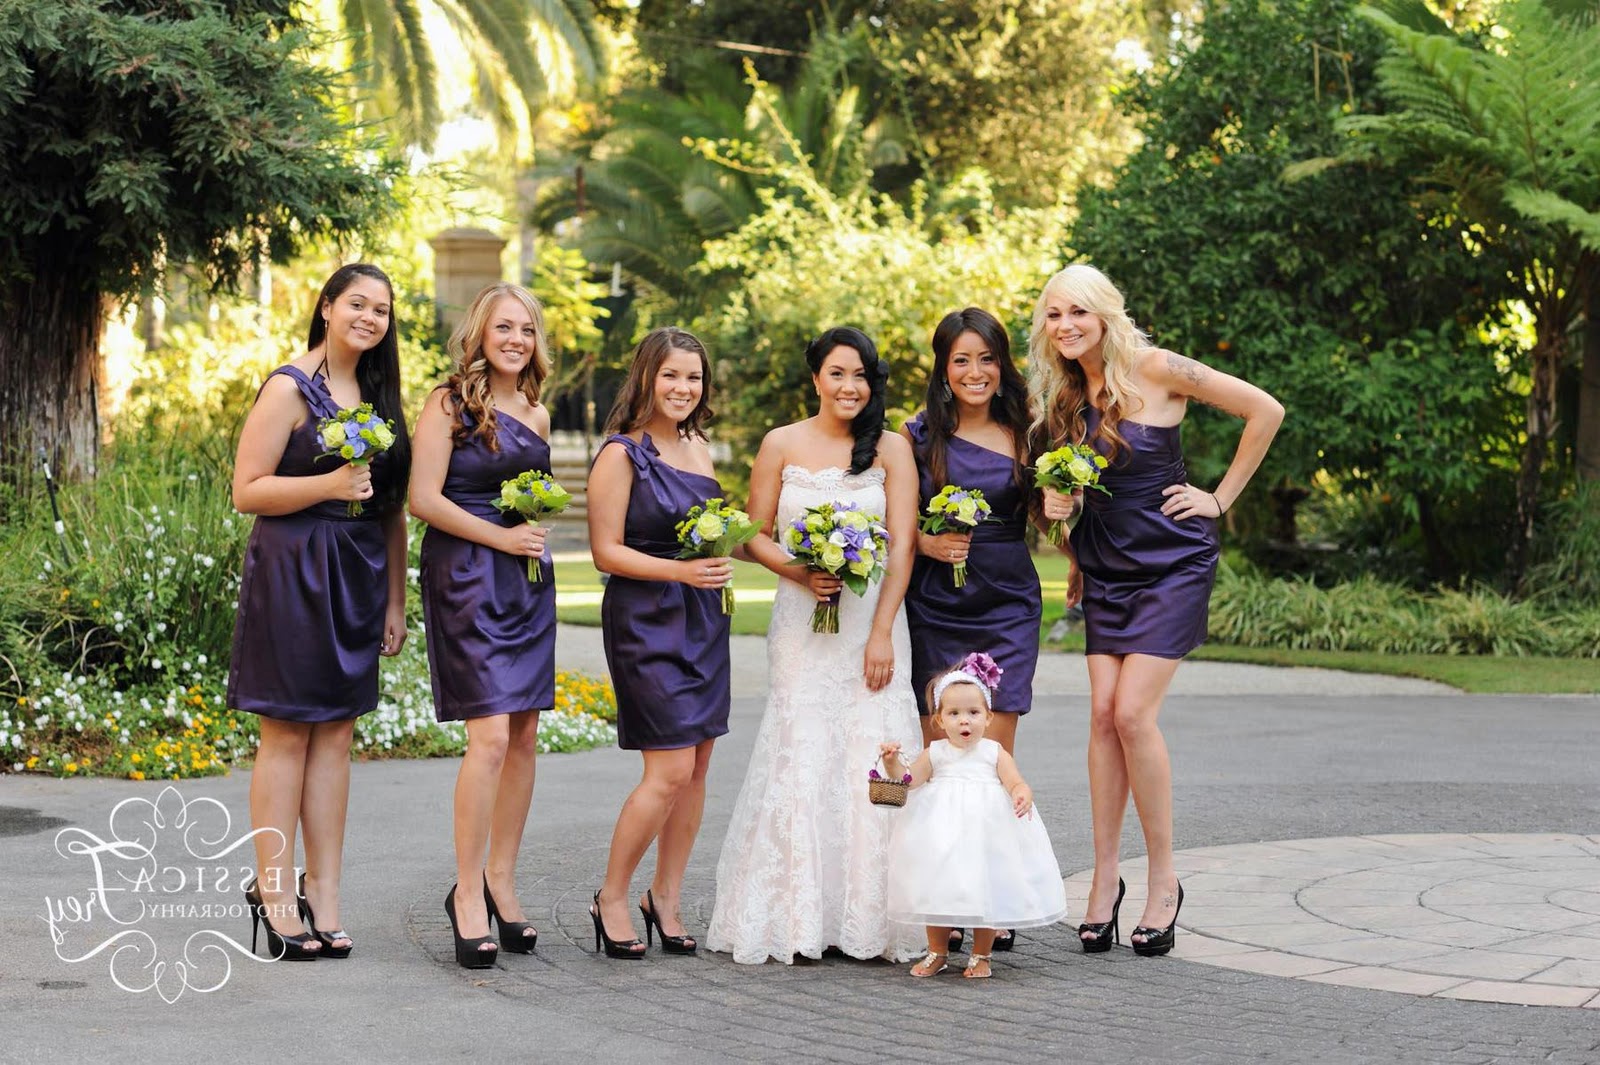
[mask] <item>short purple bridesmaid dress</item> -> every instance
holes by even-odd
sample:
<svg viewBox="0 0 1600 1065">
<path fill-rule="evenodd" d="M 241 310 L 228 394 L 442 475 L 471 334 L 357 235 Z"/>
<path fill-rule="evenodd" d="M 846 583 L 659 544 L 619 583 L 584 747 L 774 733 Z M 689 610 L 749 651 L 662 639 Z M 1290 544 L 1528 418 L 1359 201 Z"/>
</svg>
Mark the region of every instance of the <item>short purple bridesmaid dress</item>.
<svg viewBox="0 0 1600 1065">
<path fill-rule="evenodd" d="M 1084 577 L 1083 603 L 1087 654 L 1143 654 L 1165 658 L 1182 658 L 1206 639 L 1209 602 L 1220 552 L 1216 521 L 1199 516 L 1179 521 L 1161 513 L 1164 488 L 1189 481 L 1177 426 L 1161 428 L 1123 419 L 1118 426 L 1129 447 L 1102 472 L 1101 483 L 1112 495 L 1086 490 L 1084 511 L 1070 537 Z M 1096 449 L 1109 457 L 1110 445 L 1094 436 L 1102 415 L 1092 406 L 1087 413 L 1087 438 Z"/>
<path fill-rule="evenodd" d="M 618 743 L 624 749 L 679 749 L 727 734 L 731 698 L 729 644 L 730 619 L 722 613 L 720 589 L 697 589 L 676 581 L 646 581 L 613 575 L 607 580 L 602 606 L 602 627 L 605 652 L 618 705 Z M 623 446 L 633 467 L 633 480 L 624 528 L 624 545 L 659 558 L 676 558 L 680 551 L 675 529 L 690 508 L 723 493 L 717 479 L 664 464 L 648 433 L 640 443 L 620 434 L 609 437 L 605 446 Z"/>
<path fill-rule="evenodd" d="M 349 720 L 373 710 L 378 702 L 378 659 L 388 601 L 387 542 L 381 509 L 369 499 L 361 515 L 350 517 L 344 500 L 327 500 L 289 515 L 257 516 L 245 552 L 227 693 L 229 707 L 276 719 L 304 723 Z M 342 458 L 324 458 L 316 422 L 339 411 L 322 378 L 311 379 L 293 365 L 272 371 L 293 378 L 309 410 L 307 421 L 291 433 L 275 474 L 284 477 L 321 475 L 346 464 Z M 375 497 L 383 494 L 388 478 L 388 456 L 380 453 L 371 464 Z"/>
<path fill-rule="evenodd" d="M 1040 582 L 1025 540 L 1030 488 L 1016 485 L 1013 458 L 954 436 L 946 449 L 946 483 L 982 491 L 993 516 L 973 530 L 965 587 L 954 588 L 951 565 L 917 554 L 905 601 L 913 654 L 913 684 L 920 714 L 927 715 L 926 686 L 933 675 L 975 651 L 987 652 L 1004 671 L 993 704 L 996 710 L 1027 714 L 1031 706 L 1032 686 L 1039 650 L 1042 601 Z M 921 413 L 904 426 L 912 439 L 919 469 L 919 512 L 945 485 L 933 483 L 925 458 L 929 435 Z"/>
<path fill-rule="evenodd" d="M 548 555 L 539 561 L 541 582 L 528 579 L 528 557 L 511 555 L 430 527 L 422 540 L 420 584 L 436 719 L 447 722 L 551 707 L 554 703 L 556 616 L 553 567 Z M 491 452 L 483 439 L 473 434 L 453 448 L 442 494 L 470 514 L 497 524 L 520 524 L 521 517 L 504 515 L 492 505 L 500 495 L 502 482 L 528 470 L 550 471 L 550 445 L 531 428 L 501 412 L 495 412 L 499 452 Z M 470 427 L 473 419 L 462 409 L 460 419 Z"/>
</svg>

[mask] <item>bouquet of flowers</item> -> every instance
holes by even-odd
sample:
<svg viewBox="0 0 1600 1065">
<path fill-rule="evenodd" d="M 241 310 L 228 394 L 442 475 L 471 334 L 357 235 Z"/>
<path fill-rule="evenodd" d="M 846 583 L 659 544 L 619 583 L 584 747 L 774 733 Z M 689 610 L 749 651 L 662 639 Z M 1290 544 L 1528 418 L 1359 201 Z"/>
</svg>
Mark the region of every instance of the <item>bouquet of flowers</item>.
<svg viewBox="0 0 1600 1065">
<path fill-rule="evenodd" d="M 945 485 L 938 494 L 929 501 L 920 522 L 921 532 L 935 535 L 956 529 L 969 532 L 990 517 L 992 509 L 980 490 L 966 489 L 952 485 Z M 954 587 L 961 588 L 966 584 L 966 561 L 952 562 Z"/>
<path fill-rule="evenodd" d="M 728 557 L 734 548 L 753 539 L 759 530 L 746 513 L 726 504 L 723 498 L 714 497 L 690 509 L 675 530 L 682 549 L 679 559 Z M 722 614 L 731 616 L 736 608 L 731 581 L 722 587 Z"/>
<path fill-rule="evenodd" d="M 546 471 L 529 470 L 502 482 L 500 497 L 492 503 L 501 512 L 515 511 L 531 524 L 537 524 L 545 518 L 562 512 L 570 505 L 571 495 Z M 543 579 L 538 559 L 530 556 L 528 560 L 529 581 L 538 582 Z"/>
<path fill-rule="evenodd" d="M 1079 489 L 1092 488 L 1111 496 L 1110 491 L 1099 484 L 1100 471 L 1108 466 L 1108 460 L 1087 444 L 1070 444 L 1041 455 L 1035 469 L 1035 486 L 1066 493 Z M 1047 537 L 1052 544 L 1059 547 L 1066 539 L 1066 522 L 1054 520 L 1047 529 Z"/>
<path fill-rule="evenodd" d="M 319 420 L 317 431 L 324 448 L 323 457 L 343 457 L 353 466 L 368 466 L 377 455 L 390 448 L 395 442 L 392 422 L 379 418 L 370 403 L 363 403 L 353 409 L 340 409 L 335 415 Z M 347 505 L 347 513 L 353 517 L 363 513 L 364 508 L 361 500 L 350 500 Z"/>
<path fill-rule="evenodd" d="M 863 513 L 856 504 L 833 502 L 810 507 L 783 529 L 783 546 L 793 556 L 792 563 L 837 576 L 854 594 L 863 595 L 870 584 L 882 579 L 889 546 L 889 534 L 878 515 Z M 838 600 L 838 595 L 818 603 L 812 617 L 813 632 L 835 634 L 839 632 Z"/>
</svg>

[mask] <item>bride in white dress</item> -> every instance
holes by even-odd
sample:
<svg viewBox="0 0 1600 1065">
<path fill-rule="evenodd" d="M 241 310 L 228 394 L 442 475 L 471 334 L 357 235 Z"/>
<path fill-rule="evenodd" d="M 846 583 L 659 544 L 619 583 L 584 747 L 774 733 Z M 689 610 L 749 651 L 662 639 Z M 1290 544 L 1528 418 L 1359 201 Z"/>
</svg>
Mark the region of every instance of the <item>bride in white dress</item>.
<svg viewBox="0 0 1600 1065">
<path fill-rule="evenodd" d="M 870 339 L 856 329 L 836 327 L 812 342 L 806 353 L 820 400 L 817 416 L 768 433 L 752 470 L 749 512 L 766 534 L 749 544 L 750 555 L 781 576 L 769 629 L 769 701 L 718 862 L 715 906 L 707 936 L 708 949 L 732 954 L 735 963 L 792 962 L 796 954 L 818 959 L 829 946 L 855 957 L 904 961 L 924 953 L 916 926 L 892 925 L 887 918 L 887 850 L 893 812 L 868 803 L 866 779 L 885 741 L 920 749 L 921 732 L 910 682 L 910 645 L 902 601 L 909 581 L 917 518 L 917 472 L 910 447 L 900 436 L 882 433 L 887 370 Z M 813 504 L 847 501 L 884 516 L 892 539 L 886 577 L 862 598 L 845 591 L 840 600 L 838 634 L 813 633 L 810 619 L 818 598 L 840 591 L 839 580 L 795 566 L 771 536 Z"/>
</svg>

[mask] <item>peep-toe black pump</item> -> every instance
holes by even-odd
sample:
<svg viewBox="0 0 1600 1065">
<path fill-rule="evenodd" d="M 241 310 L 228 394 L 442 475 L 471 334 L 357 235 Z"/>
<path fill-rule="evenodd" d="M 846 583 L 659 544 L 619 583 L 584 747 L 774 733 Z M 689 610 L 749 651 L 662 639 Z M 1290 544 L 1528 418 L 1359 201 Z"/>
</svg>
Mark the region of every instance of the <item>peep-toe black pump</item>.
<svg viewBox="0 0 1600 1065">
<path fill-rule="evenodd" d="M 455 905 L 455 898 L 458 885 L 453 885 L 446 897 L 444 904 L 445 911 L 451 923 L 455 954 L 458 965 L 468 969 L 484 969 L 493 967 L 497 959 L 499 946 L 491 936 L 465 938 L 460 935 Z M 486 943 L 492 949 L 482 949 Z"/>
<path fill-rule="evenodd" d="M 1119 876 L 1119 890 L 1110 921 L 1096 923 L 1081 923 L 1077 928 L 1084 953 L 1101 953 L 1109 951 L 1114 943 L 1119 942 L 1119 913 L 1126 891 L 1125 882 Z M 1094 939 L 1083 939 L 1085 933 L 1093 935 Z"/>
<path fill-rule="evenodd" d="M 1146 926 L 1137 926 L 1130 935 L 1130 942 L 1135 953 L 1142 956 L 1163 956 L 1170 952 L 1175 944 L 1176 921 L 1184 899 L 1184 892 L 1181 882 L 1178 882 L 1177 899 L 1171 923 L 1163 928 L 1157 928 Z M 1132 941 L 1135 936 L 1145 936 L 1143 943 Z"/>
<path fill-rule="evenodd" d="M 596 890 L 590 912 L 594 927 L 597 954 L 603 949 L 605 956 L 609 958 L 638 959 L 643 957 L 647 948 L 646 944 L 636 938 L 626 941 L 613 940 L 605 930 L 600 911 L 600 893 Z"/>
<path fill-rule="evenodd" d="M 667 954 L 691 955 L 696 953 L 698 944 L 694 937 L 687 935 L 672 936 L 665 933 L 657 914 L 652 891 L 648 889 L 645 897 L 649 905 L 648 909 L 642 901 L 639 908 L 646 925 L 646 940 L 647 948 L 652 942 L 652 927 L 662 940 L 663 950 Z"/>
<path fill-rule="evenodd" d="M 328 931 L 320 930 L 316 927 L 314 912 L 305 894 L 305 873 L 301 872 L 297 882 L 297 901 L 300 914 L 309 931 L 322 945 L 321 953 L 331 958 L 347 958 L 353 950 L 353 939 L 342 929 Z M 340 947 L 334 944 L 340 939 L 347 941 L 345 946 Z"/>
<path fill-rule="evenodd" d="M 252 954 L 257 950 L 257 934 L 261 924 L 265 924 L 269 957 L 275 960 L 292 961 L 315 961 L 320 954 L 315 937 L 308 933 L 286 936 L 280 933 L 273 927 L 256 878 L 252 877 L 243 892 L 251 910 L 252 922 Z"/>
<path fill-rule="evenodd" d="M 527 921 L 509 921 L 499 913 L 486 878 L 484 882 L 484 897 L 488 914 L 491 920 L 498 923 L 501 947 L 511 952 L 527 954 L 534 951 L 538 938 L 538 934 L 532 923 Z"/>
</svg>

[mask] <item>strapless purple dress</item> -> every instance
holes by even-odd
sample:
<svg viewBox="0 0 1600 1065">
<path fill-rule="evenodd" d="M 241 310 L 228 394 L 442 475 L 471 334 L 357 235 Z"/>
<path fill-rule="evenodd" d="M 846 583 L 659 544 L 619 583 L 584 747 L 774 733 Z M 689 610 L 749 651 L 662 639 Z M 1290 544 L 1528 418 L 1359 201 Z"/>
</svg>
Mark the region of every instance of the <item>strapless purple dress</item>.
<svg viewBox="0 0 1600 1065">
<path fill-rule="evenodd" d="M 951 565 L 917 554 L 905 603 L 910 630 L 913 661 L 912 681 L 920 713 L 927 716 L 926 687 L 932 676 L 972 652 L 987 652 L 1004 671 L 994 701 L 994 709 L 1025 714 L 1031 708 L 1032 686 L 1039 650 L 1042 601 L 1040 582 L 1024 538 L 1027 522 L 1028 489 L 1015 484 L 1013 463 L 1010 457 L 954 436 L 946 450 L 947 483 L 982 491 L 993 512 L 990 520 L 974 528 L 965 587 L 954 588 Z M 928 433 L 921 413 L 905 426 L 912 438 L 919 468 L 919 513 L 945 485 L 933 483 L 925 461 Z"/>
<path fill-rule="evenodd" d="M 1123 419 L 1119 429 L 1130 447 L 1102 473 L 1101 482 L 1113 495 L 1085 491 L 1085 510 L 1070 537 L 1084 575 L 1083 603 L 1087 654 L 1143 654 L 1180 659 L 1206 640 L 1209 603 L 1220 549 L 1216 521 L 1198 516 L 1179 521 L 1161 513 L 1163 488 L 1188 481 L 1178 427 L 1155 427 Z M 1096 449 L 1109 455 L 1109 446 L 1093 436 L 1100 422 L 1100 412 L 1090 407 L 1087 416 L 1087 437 Z"/>
<path fill-rule="evenodd" d="M 727 734 L 731 694 L 729 644 L 730 618 L 722 614 L 720 589 L 697 589 L 679 582 L 644 581 L 612 575 L 607 582 L 602 603 L 602 629 L 605 653 L 618 705 L 618 744 L 625 749 L 679 749 Z M 639 443 L 624 435 L 612 435 L 605 444 L 624 447 L 634 470 L 624 532 L 624 545 L 659 558 L 676 558 L 680 551 L 675 529 L 690 508 L 723 493 L 716 478 L 677 469 L 664 463 L 648 434 Z"/>
<path fill-rule="evenodd" d="M 276 719 L 306 723 L 348 720 L 375 709 L 378 699 L 378 660 L 388 599 L 386 538 L 380 509 L 369 500 L 362 515 L 349 517 L 345 500 L 331 500 L 288 515 L 257 517 L 245 551 L 227 694 L 227 706 Z M 291 433 L 275 473 L 284 477 L 320 475 L 345 464 L 343 458 L 324 458 L 316 422 L 339 411 L 321 378 L 313 380 L 293 366 L 273 370 L 294 380 L 310 411 L 306 422 Z M 388 479 L 388 456 L 380 454 L 371 464 L 375 494 L 381 495 Z"/>
<path fill-rule="evenodd" d="M 436 719 L 447 721 L 550 708 L 554 703 L 556 617 L 554 573 L 549 556 L 540 560 L 541 582 L 529 581 L 527 557 L 511 555 L 430 527 L 422 540 L 420 575 L 426 639 Z M 499 452 L 491 452 L 481 438 L 472 435 L 453 449 L 443 489 L 444 496 L 473 515 L 503 526 L 522 522 L 521 517 L 504 515 L 491 504 L 499 497 L 502 482 L 528 470 L 550 471 L 549 444 L 529 427 L 503 413 L 496 412 Z M 472 426 L 471 416 L 462 411 L 463 422 Z"/>
</svg>

